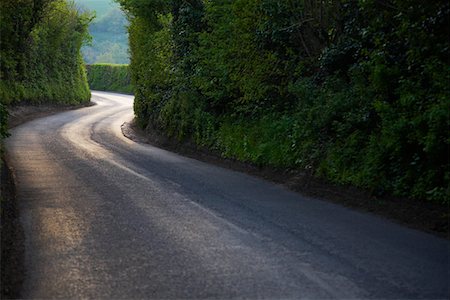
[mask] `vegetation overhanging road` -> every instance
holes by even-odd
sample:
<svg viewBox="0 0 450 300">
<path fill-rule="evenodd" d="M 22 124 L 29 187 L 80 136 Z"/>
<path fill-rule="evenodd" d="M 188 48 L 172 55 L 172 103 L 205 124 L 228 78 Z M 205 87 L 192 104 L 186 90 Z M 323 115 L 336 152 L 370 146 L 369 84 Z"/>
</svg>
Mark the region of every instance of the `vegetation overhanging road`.
<svg viewBox="0 0 450 300">
<path fill-rule="evenodd" d="M 405 228 L 376 217 L 352 211 L 336 205 L 305 197 L 263 180 L 196 161 L 148 145 L 138 144 L 123 137 L 119 126 L 132 118 L 132 97 L 117 94 L 94 92 L 93 99 L 98 105 L 36 120 L 15 128 L 6 143 L 10 161 L 16 172 L 18 196 L 25 234 L 25 262 L 27 274 L 22 293 L 23 298 L 202 298 L 206 297 L 229 298 L 449 298 L 448 258 L 449 242 L 424 233 Z"/>
</svg>

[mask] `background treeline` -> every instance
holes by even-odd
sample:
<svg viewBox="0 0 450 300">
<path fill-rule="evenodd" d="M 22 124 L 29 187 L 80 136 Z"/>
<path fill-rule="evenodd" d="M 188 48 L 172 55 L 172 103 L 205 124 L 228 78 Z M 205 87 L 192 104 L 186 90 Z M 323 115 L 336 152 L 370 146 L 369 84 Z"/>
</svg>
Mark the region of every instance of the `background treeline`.
<svg viewBox="0 0 450 300">
<path fill-rule="evenodd" d="M 6 114 L 5 105 L 13 104 L 19 102 L 42 103 L 56 103 L 75 104 L 90 100 L 90 91 L 87 83 L 84 64 L 79 50 L 88 37 L 87 28 L 92 16 L 85 14 L 80 14 L 74 6 L 63 0 L 1 0 L 0 15 L 0 114 L 0 133 L 3 137 L 6 133 Z"/>
<path fill-rule="evenodd" d="M 441 0 L 431 1 L 405 0 L 326 1 L 308 0 L 220 0 L 214 1 L 186 0 L 162 1 L 118 0 L 130 17 L 131 72 L 135 91 L 135 110 L 139 126 L 221 152 L 226 157 L 262 165 L 303 170 L 336 183 L 353 185 L 370 190 L 377 195 L 388 194 L 448 203 L 449 189 L 449 47 L 449 2 Z"/>
<path fill-rule="evenodd" d="M 89 31 L 92 37 L 92 41 L 89 45 L 85 45 L 82 49 L 84 59 L 87 64 L 102 63 L 129 64 L 128 45 L 128 36 L 126 26 L 128 26 L 128 22 L 123 12 L 120 8 L 119 4 L 111 0 L 75 0 L 76 5 L 83 11 L 90 11 L 94 13 L 96 17 L 91 23 L 89 27 Z"/>
<path fill-rule="evenodd" d="M 94 90 L 110 91 L 131 94 L 133 93 L 133 89 L 131 85 L 131 80 L 128 65 L 102 64 L 94 64 L 92 65 L 87 65 L 87 75 L 90 88 Z"/>
</svg>

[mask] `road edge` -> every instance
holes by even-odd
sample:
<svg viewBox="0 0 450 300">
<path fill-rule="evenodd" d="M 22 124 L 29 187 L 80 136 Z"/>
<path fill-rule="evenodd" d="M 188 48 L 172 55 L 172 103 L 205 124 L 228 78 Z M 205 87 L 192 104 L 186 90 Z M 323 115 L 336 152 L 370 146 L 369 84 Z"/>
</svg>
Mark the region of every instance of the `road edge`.
<svg viewBox="0 0 450 300">
<path fill-rule="evenodd" d="M 21 293 L 22 285 L 26 276 L 26 271 L 24 262 L 25 254 L 25 237 L 20 217 L 20 213 L 16 191 L 16 179 L 14 170 L 8 162 L 8 156 L 3 146 L 1 146 L 0 179 L 0 229 L 1 249 L 0 263 L 1 267 L 0 286 L 0 299 L 17 299 L 21 298 Z M 21 104 L 9 107 L 8 129 L 11 129 L 29 121 L 66 111 L 78 109 L 95 105 L 95 102 L 89 102 L 77 105 L 58 105 L 54 104 L 44 105 L 37 105 Z"/>
<path fill-rule="evenodd" d="M 121 129 L 122 133 L 125 137 L 138 143 L 147 144 L 185 156 L 221 167 L 241 172 L 279 184 L 297 193 L 347 207 L 361 212 L 373 214 L 404 226 L 450 240 L 449 229 L 450 218 L 449 209 L 443 205 L 410 199 L 384 196 L 374 196 L 369 192 L 350 186 L 339 186 L 314 177 L 309 173 L 290 170 L 279 170 L 271 168 L 263 168 L 247 163 L 221 157 L 218 153 L 205 149 L 200 149 L 192 143 L 176 141 L 155 132 L 150 133 L 139 128 L 133 120 L 122 124 Z"/>
<path fill-rule="evenodd" d="M 20 298 L 20 292 L 25 277 L 24 254 L 25 250 L 24 243 L 25 238 L 23 228 L 20 219 L 20 213 L 17 200 L 16 189 L 16 182 L 14 172 L 8 164 L 5 154 L 3 155 L 0 168 L 1 174 L 0 204 L 1 214 L 1 225 L 0 229 L 1 241 L 1 270 L 0 299 L 15 299 Z"/>
</svg>

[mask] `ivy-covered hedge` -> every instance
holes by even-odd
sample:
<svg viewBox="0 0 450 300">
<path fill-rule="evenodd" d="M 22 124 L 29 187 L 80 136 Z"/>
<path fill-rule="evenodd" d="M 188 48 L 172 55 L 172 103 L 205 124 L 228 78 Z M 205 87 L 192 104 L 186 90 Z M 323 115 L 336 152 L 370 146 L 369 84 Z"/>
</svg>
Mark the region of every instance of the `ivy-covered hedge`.
<svg viewBox="0 0 450 300">
<path fill-rule="evenodd" d="M 385 194 L 448 203 L 450 174 L 449 154 L 449 38 L 449 2 L 441 0 L 427 2 L 415 0 L 365 1 L 290 1 L 286 0 L 162 1 L 118 0 L 130 17 L 131 76 L 135 89 L 135 112 L 140 126 L 180 139 L 187 139 L 220 152 L 225 156 L 261 165 L 303 170 L 336 183 L 354 185 L 371 191 L 377 195 Z"/>
<path fill-rule="evenodd" d="M 18 1 L 12 0 L 2 0 L 0 12 L 0 27 L 1 33 L 0 54 L 0 95 L 1 103 L 7 105 L 19 102 L 42 103 L 53 103 L 76 104 L 90 100 L 90 92 L 87 82 L 85 68 L 80 52 L 81 45 L 89 38 L 87 28 L 92 16 L 85 14 L 80 14 L 74 5 L 64 0 L 43 0 L 39 1 L 25 0 Z"/>
<path fill-rule="evenodd" d="M 89 85 L 92 90 L 110 91 L 131 94 L 133 93 L 133 89 L 131 83 L 131 77 L 129 73 L 129 69 L 128 65 L 108 64 L 93 64 L 91 65 L 86 65 Z"/>
</svg>

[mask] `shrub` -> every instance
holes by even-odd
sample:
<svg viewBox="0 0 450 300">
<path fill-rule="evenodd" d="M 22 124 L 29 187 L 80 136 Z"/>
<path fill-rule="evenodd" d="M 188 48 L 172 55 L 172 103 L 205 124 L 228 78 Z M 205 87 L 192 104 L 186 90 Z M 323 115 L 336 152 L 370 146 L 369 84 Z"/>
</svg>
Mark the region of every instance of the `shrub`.
<svg viewBox="0 0 450 300">
<path fill-rule="evenodd" d="M 305 170 L 335 183 L 354 185 L 378 193 L 449 203 L 449 121 L 448 22 L 450 7 L 447 1 L 424 2 L 415 0 L 369 1 L 243 1 L 150 1 L 145 8 L 139 0 L 119 0 L 130 16 L 131 75 L 136 91 L 135 110 L 139 124 L 179 139 L 194 140 L 197 144 L 219 150 L 224 156 L 261 165 Z"/>
<path fill-rule="evenodd" d="M 85 14 L 80 14 L 74 6 L 63 0 L 30 1 L 26 0 L 20 2 L 5 0 L 0 11 L 1 20 L 0 73 L 2 79 L 0 85 L 0 95 L 2 104 L 12 104 L 16 102 L 25 101 L 35 103 L 49 102 L 56 103 L 68 103 L 72 104 L 89 101 L 90 93 L 87 83 L 84 64 L 80 52 L 81 45 L 88 39 L 87 28 L 92 16 Z"/>
<path fill-rule="evenodd" d="M 87 72 L 87 77 L 90 88 L 95 90 L 110 91 L 132 94 L 133 90 L 131 83 L 131 79 L 128 65 L 102 64 L 95 64 L 86 66 Z"/>
</svg>

